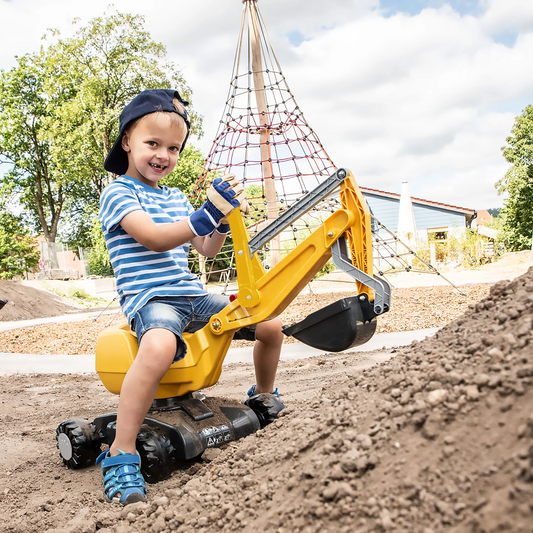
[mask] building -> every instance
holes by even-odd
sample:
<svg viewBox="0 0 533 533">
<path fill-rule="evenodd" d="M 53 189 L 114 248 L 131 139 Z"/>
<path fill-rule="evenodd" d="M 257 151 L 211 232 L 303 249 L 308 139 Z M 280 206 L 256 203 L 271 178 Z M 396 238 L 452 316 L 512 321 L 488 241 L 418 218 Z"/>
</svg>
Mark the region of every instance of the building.
<svg viewBox="0 0 533 533">
<path fill-rule="evenodd" d="M 416 227 L 417 239 L 428 242 L 437 241 L 446 241 L 450 235 L 463 233 L 466 228 L 470 228 L 477 215 L 476 210 L 418 198 L 411 197 Z M 373 214 L 392 234 L 398 232 L 398 227 L 400 204 L 400 194 L 392 193 L 364 187 L 360 187 L 361 192 L 365 198 Z"/>
</svg>

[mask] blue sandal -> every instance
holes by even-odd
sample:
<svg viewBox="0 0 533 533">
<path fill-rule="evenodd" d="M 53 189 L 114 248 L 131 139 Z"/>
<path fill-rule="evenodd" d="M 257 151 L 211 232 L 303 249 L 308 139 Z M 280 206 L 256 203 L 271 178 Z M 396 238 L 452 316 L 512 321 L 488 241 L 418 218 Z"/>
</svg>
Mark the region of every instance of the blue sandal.
<svg viewBox="0 0 533 533">
<path fill-rule="evenodd" d="M 254 384 L 247 392 L 248 399 L 249 398 L 251 398 L 259 393 L 256 392 L 256 385 Z M 269 394 L 275 395 L 279 400 L 280 398 L 280 394 L 279 396 L 278 388 L 277 388 L 272 392 Z"/>
<path fill-rule="evenodd" d="M 113 502 L 120 503 L 124 505 L 146 500 L 146 488 L 144 480 L 140 470 L 140 456 L 119 451 L 119 455 L 115 456 L 110 456 L 108 450 L 98 456 L 96 463 L 97 465 L 101 463 L 104 487 L 104 492 L 107 502 Z"/>
</svg>

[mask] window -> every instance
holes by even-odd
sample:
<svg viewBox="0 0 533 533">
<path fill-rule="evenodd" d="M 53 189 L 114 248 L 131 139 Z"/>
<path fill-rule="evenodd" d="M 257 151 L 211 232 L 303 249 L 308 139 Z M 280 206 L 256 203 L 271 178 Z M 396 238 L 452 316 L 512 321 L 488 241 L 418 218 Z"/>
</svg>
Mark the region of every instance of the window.
<svg viewBox="0 0 533 533">
<path fill-rule="evenodd" d="M 429 229 L 428 227 L 427 231 L 428 237 L 428 241 L 431 242 L 446 242 L 448 239 L 448 232 L 447 228 L 437 228 Z"/>
</svg>

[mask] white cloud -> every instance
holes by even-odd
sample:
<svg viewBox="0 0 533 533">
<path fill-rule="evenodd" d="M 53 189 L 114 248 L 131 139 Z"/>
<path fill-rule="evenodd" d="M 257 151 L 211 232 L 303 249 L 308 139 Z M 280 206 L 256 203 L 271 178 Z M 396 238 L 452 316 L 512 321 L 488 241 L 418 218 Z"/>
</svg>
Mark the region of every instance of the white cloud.
<svg viewBox="0 0 533 533">
<path fill-rule="evenodd" d="M 531 31 L 533 28 L 533 3 L 529 1 L 519 0 L 481 0 L 486 10 L 481 20 L 483 25 L 487 30 L 495 33 L 507 31 L 519 32 L 522 31 Z"/>
<path fill-rule="evenodd" d="M 494 42 L 484 30 L 481 21 L 471 16 L 461 17 L 448 7 L 437 10 L 425 10 L 416 16 L 397 15 L 384 20 L 377 14 L 347 23 L 333 32 L 301 45 L 299 62 L 291 66 L 295 81 L 290 83 L 304 112 L 337 164 L 352 167 L 362 185 L 399 192 L 401 180 L 410 180 L 413 195 L 474 208 L 486 207 L 500 203 L 493 186 L 508 167 L 499 150 L 522 107 L 515 107 L 515 113 L 499 113 L 495 110 L 505 102 L 509 106 L 515 99 L 521 102 L 533 89 L 533 73 L 526 72 L 527 58 L 533 50 L 533 34 L 521 36 L 512 50 Z"/>
<path fill-rule="evenodd" d="M 408 180 L 411 195 L 475 209 L 501 205 L 493 185 L 509 168 L 500 151 L 515 119 L 533 95 L 533 70 L 528 68 L 533 54 L 533 3 L 520 0 L 482 0 L 484 11 L 478 16 L 461 16 L 449 6 L 424 10 L 414 16 L 399 13 L 385 19 L 376 0 L 261 0 L 257 2 L 288 83 L 306 117 L 337 165 L 351 167 L 361 185 L 398 192 L 402 181 Z M 114 0 L 118 11 L 143 14 L 152 37 L 167 46 L 169 56 L 182 70 L 194 93 L 194 106 L 204 117 L 205 138 L 197 143 L 207 153 L 218 126 L 228 92 L 242 10 L 241 0 L 188 0 L 164 4 L 164 9 L 140 0 Z M 0 2 L 1 37 L 0 69 L 14 66 L 13 56 L 36 51 L 47 28 L 60 28 L 63 35 L 71 35 L 73 17 L 80 17 L 83 24 L 106 11 L 109 0 L 94 0 L 90 3 L 61 0 L 15 0 Z M 513 48 L 494 41 L 503 32 L 518 34 Z M 306 40 L 296 47 L 289 42 L 289 34 L 297 30 Z"/>
</svg>

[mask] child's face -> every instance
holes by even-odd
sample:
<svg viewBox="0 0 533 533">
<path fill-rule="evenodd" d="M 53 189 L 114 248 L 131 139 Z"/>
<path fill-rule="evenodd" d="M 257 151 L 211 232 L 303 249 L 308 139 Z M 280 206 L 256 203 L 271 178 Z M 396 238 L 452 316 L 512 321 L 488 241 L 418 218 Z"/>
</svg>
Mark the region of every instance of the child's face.
<svg viewBox="0 0 533 533">
<path fill-rule="evenodd" d="M 177 121 L 165 113 L 156 112 L 145 116 L 140 121 L 131 131 L 124 133 L 122 140 L 122 146 L 128 155 L 128 166 L 127 175 L 133 177 L 154 188 L 158 188 L 158 182 L 175 168 L 181 147 L 185 139 L 187 131 L 185 123 L 181 120 Z"/>
</svg>

